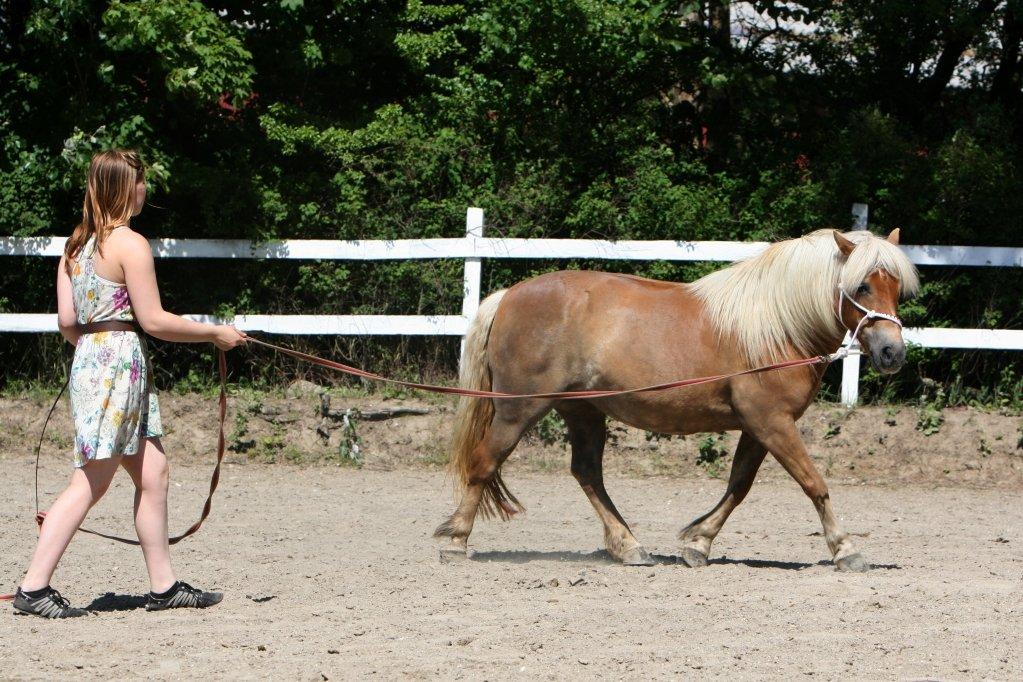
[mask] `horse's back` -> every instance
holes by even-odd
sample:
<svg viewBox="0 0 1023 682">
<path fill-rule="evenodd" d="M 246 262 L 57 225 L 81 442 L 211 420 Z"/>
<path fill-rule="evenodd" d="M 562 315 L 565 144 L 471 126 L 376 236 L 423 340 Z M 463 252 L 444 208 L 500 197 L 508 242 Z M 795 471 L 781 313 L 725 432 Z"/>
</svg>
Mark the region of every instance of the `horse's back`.
<svg viewBox="0 0 1023 682">
<path fill-rule="evenodd" d="M 585 340 L 591 332 L 602 337 L 624 317 L 631 319 L 638 313 L 647 316 L 658 314 L 672 318 L 694 311 L 699 302 L 687 290 L 686 285 L 643 278 L 630 275 L 592 271 L 559 271 L 542 275 L 519 283 L 509 289 L 505 295 L 495 323 L 498 327 L 514 322 L 517 329 L 542 328 L 551 333 L 571 330 L 574 339 Z"/>
<path fill-rule="evenodd" d="M 664 353 L 666 344 L 675 344 L 684 336 L 700 332 L 703 326 L 699 302 L 684 285 L 619 274 L 590 271 L 560 271 L 539 276 L 513 286 L 506 293 L 495 318 L 488 349 L 492 368 L 502 368 L 498 382 L 515 380 L 516 388 L 548 388 L 554 385 L 580 387 L 594 385 L 613 368 L 627 368 Z"/>
<path fill-rule="evenodd" d="M 531 315 L 541 313 L 541 308 L 550 311 L 550 315 L 560 314 L 567 310 L 579 313 L 590 310 L 605 316 L 612 309 L 629 309 L 657 304 L 686 307 L 687 302 L 695 302 L 695 298 L 688 292 L 687 285 L 650 279 L 624 274 L 593 271 L 559 271 L 541 275 L 519 283 L 509 289 L 502 303 L 502 308 L 509 310 L 525 307 Z"/>
</svg>

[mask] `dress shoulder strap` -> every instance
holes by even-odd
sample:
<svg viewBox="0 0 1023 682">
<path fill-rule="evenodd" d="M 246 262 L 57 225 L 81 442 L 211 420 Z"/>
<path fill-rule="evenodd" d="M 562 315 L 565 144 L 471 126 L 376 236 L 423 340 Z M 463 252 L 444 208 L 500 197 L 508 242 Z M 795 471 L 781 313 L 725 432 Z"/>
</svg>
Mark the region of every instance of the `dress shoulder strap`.
<svg viewBox="0 0 1023 682">
<path fill-rule="evenodd" d="M 77 257 L 78 260 L 80 260 L 92 257 L 95 251 L 96 240 L 95 239 L 95 234 L 87 240 L 81 249 Z"/>
</svg>

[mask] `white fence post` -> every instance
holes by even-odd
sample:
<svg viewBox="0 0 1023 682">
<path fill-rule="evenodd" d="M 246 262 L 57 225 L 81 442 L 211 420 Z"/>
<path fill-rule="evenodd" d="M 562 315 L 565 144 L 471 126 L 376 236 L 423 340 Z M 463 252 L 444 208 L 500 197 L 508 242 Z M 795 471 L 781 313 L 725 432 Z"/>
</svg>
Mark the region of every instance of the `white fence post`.
<svg viewBox="0 0 1023 682">
<path fill-rule="evenodd" d="M 852 408 L 858 403 L 858 387 L 860 364 L 859 343 L 853 343 L 850 348 L 851 353 L 843 360 L 841 392 L 841 402 L 846 406 Z M 868 218 L 869 210 L 867 204 L 859 203 L 854 203 L 852 207 L 853 223 L 852 230 L 868 230 Z"/>
<path fill-rule="evenodd" d="M 466 322 L 466 334 L 478 310 L 481 296 L 481 257 L 465 258 L 463 282 L 463 294 L 462 315 Z M 484 214 L 483 209 L 476 207 L 471 207 L 466 210 L 466 240 L 483 238 L 484 222 Z M 460 350 L 460 356 L 464 352 L 466 335 L 463 334 Z"/>
</svg>

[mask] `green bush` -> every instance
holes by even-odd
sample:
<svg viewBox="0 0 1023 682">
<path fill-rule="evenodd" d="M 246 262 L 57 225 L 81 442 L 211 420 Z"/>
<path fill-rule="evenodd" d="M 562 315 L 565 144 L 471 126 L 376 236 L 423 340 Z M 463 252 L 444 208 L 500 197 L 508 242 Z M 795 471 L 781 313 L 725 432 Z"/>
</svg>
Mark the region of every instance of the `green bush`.
<svg viewBox="0 0 1023 682">
<path fill-rule="evenodd" d="M 683 3 L 654 0 L 535 0 L 444 2 L 285 0 L 251 3 L 143 0 L 0 3 L 0 235 L 68 234 L 80 209 L 83 174 L 92 152 L 114 145 L 139 148 L 149 165 L 150 205 L 134 225 L 149 236 L 247 238 L 404 238 L 461 236 L 466 206 L 484 207 L 490 236 L 753 240 L 791 237 L 825 225 L 847 227 L 852 202 L 867 202 L 878 231 L 901 227 L 905 243 L 1018 245 L 1023 219 L 1023 101 L 1018 88 L 1019 53 L 997 42 L 1010 39 L 1008 5 L 869 3 L 753 4 L 769 16 L 813 22 L 818 31 L 798 37 L 783 30 L 739 44 L 722 33 L 719 2 Z M 456 261 L 360 263 L 165 261 L 158 265 L 164 303 L 179 312 L 449 314 L 460 309 L 462 265 Z M 1020 408 L 1020 353 L 912 351 L 908 368 L 894 378 L 867 372 L 862 392 L 870 400 L 916 400 L 925 378 L 942 383 L 950 404 L 978 402 Z M 1019 328 L 1022 269 L 925 268 L 923 295 L 902 310 L 909 325 Z M 455 339 L 302 339 L 281 340 L 391 373 L 451 379 L 459 348 Z M 688 281 L 719 266 L 707 263 L 494 261 L 484 266 L 485 289 L 493 290 L 546 270 L 589 267 Z M 0 273 L 0 312 L 53 311 L 53 260 L 6 257 Z M 54 339 L 8 334 L 0 345 L 1 383 L 52 381 L 67 354 Z M 210 361 L 207 350 L 154 343 L 160 386 L 202 386 Z M 317 372 L 255 350 L 231 358 L 233 374 L 259 385 Z M 946 48 L 946 25 L 994 67 L 958 82 L 933 68 Z M 838 375 L 829 371 L 823 392 L 834 395 Z"/>
</svg>

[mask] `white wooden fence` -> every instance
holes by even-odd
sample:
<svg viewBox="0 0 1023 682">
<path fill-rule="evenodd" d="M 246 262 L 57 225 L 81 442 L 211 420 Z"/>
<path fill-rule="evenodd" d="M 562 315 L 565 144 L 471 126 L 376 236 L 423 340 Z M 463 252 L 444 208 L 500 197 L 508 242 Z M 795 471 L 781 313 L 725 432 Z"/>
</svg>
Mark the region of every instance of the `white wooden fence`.
<svg viewBox="0 0 1023 682">
<path fill-rule="evenodd" d="M 465 260 L 462 315 L 413 316 L 395 315 L 239 315 L 231 321 L 240 329 L 275 334 L 316 335 L 441 335 L 464 336 L 480 304 L 482 259 L 491 258 L 574 259 L 702 261 L 732 261 L 755 255 L 768 245 L 764 242 L 669 241 L 624 241 L 484 238 L 484 214 L 481 208 L 468 208 L 465 237 L 404 240 L 292 240 L 255 244 L 247 240 L 177 239 L 151 240 L 156 257 L 177 258 L 339 260 L 397 260 L 454 258 Z M 962 349 L 998 349 L 1023 350 L 1023 330 L 914 328 L 904 330 L 905 340 L 926 347 Z M 917 265 L 1023 267 L 1023 248 L 907 245 L 902 248 Z M 0 236 L 0 256 L 61 256 L 65 241 L 63 237 L 20 238 Z M 57 332 L 55 313 L 33 314 L 0 314 L 0 332 Z M 842 402 L 854 406 L 858 397 L 859 354 L 853 354 L 843 362 Z M 867 206 L 857 203 L 853 208 L 855 228 L 867 229 Z M 185 317 L 210 322 L 221 321 L 208 315 L 194 314 Z"/>
</svg>

